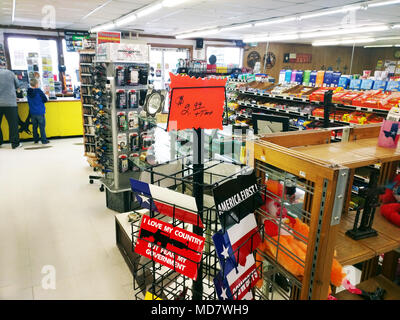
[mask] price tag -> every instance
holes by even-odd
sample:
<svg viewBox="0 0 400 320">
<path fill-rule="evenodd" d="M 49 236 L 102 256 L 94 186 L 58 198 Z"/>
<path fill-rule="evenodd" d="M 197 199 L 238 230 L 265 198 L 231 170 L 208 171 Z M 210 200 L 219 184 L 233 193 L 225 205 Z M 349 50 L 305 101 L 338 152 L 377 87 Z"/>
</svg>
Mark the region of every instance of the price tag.
<svg viewBox="0 0 400 320">
<path fill-rule="evenodd" d="M 225 103 L 225 86 L 228 79 L 210 79 L 192 78 L 188 76 L 175 75 L 170 72 L 170 77 L 171 81 L 170 86 L 170 107 L 167 131 L 176 130 L 182 130 L 195 128 L 206 129 L 223 129 L 222 122 Z"/>
</svg>

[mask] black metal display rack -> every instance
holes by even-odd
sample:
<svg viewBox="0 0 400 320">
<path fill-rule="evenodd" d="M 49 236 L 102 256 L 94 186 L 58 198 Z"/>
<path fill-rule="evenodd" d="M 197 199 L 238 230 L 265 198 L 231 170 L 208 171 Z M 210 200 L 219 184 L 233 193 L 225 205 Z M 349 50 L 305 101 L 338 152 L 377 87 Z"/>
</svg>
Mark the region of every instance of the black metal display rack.
<svg viewBox="0 0 400 320">
<path fill-rule="evenodd" d="M 154 124 L 140 115 L 142 111 L 147 91 L 147 80 L 149 69 L 148 63 L 141 63 L 121 61 L 95 61 L 95 73 L 93 91 L 94 108 L 96 115 L 95 129 L 98 140 L 96 150 L 104 176 L 101 180 L 106 189 L 106 203 L 108 208 L 120 212 L 125 212 L 131 209 L 132 203 L 130 196 L 129 178 L 136 178 L 140 177 L 141 168 L 140 164 L 144 162 L 146 157 L 152 150 L 154 141 L 153 132 Z"/>
<path fill-rule="evenodd" d="M 193 281 L 178 272 L 171 270 L 152 260 L 144 257 L 138 257 L 134 266 L 134 290 L 136 294 L 136 299 L 142 299 L 146 292 L 153 294 L 153 299 L 157 297 L 168 300 L 218 300 L 213 281 L 220 270 L 220 265 L 216 250 L 211 236 L 221 229 L 218 213 L 213 201 L 209 202 L 213 188 L 239 175 L 248 172 L 249 168 L 242 164 L 233 162 L 229 164 L 220 160 L 206 159 L 200 169 L 194 164 L 192 156 L 186 156 L 168 163 L 181 162 L 181 170 L 167 175 L 158 170 L 165 164 L 150 167 L 146 169 L 150 174 L 152 184 L 159 185 L 167 180 L 172 182 L 172 188 L 183 193 L 191 193 L 197 200 L 198 205 L 200 196 L 203 201 L 202 207 L 198 206 L 198 217 L 202 219 L 205 230 L 201 230 L 205 239 L 205 245 L 201 260 L 198 264 L 198 273 L 197 280 Z M 175 227 L 186 229 L 192 226 L 175 218 L 174 214 L 172 219 L 150 209 L 148 215 L 152 218 L 167 221 Z M 132 251 L 135 251 L 135 244 L 139 236 L 140 218 L 136 221 L 131 223 L 132 241 Z M 231 166 L 229 174 L 214 173 L 227 164 Z M 263 293 L 258 290 L 253 290 L 253 296 L 257 299 L 263 299 Z M 236 292 L 232 292 L 234 298 L 240 291 L 240 286 Z M 258 272 L 262 272 L 262 262 L 258 267 Z M 193 233 L 200 233 L 193 225 Z M 151 204 L 159 199 L 150 198 Z M 244 280 L 252 282 L 250 276 Z M 200 174 L 202 181 L 197 182 Z M 248 241 L 253 241 L 253 237 L 249 237 Z M 171 203 L 176 208 L 180 208 Z M 189 212 L 187 208 L 182 208 Z"/>
</svg>

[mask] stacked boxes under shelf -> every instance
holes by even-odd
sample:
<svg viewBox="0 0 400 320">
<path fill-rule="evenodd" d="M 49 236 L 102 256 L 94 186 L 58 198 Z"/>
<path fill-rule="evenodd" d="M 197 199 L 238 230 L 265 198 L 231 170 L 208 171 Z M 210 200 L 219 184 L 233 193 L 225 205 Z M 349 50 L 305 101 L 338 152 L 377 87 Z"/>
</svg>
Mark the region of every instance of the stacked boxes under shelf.
<svg viewBox="0 0 400 320">
<path fill-rule="evenodd" d="M 92 92 L 93 80 L 92 69 L 95 56 L 95 51 L 80 51 L 80 70 L 81 92 L 82 111 L 83 117 L 83 122 L 84 154 L 88 159 L 89 164 L 93 167 L 97 167 L 96 144 L 95 121 L 95 114 L 93 108 L 94 107 L 93 103 Z"/>
</svg>

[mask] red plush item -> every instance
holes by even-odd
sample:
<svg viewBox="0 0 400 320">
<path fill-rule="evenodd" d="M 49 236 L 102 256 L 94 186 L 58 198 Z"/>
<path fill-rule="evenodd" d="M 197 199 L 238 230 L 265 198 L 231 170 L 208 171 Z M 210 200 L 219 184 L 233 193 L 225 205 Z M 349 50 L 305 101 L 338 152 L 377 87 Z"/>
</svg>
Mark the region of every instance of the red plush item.
<svg viewBox="0 0 400 320">
<path fill-rule="evenodd" d="M 400 187 L 400 175 L 397 175 L 395 178 L 393 183 L 386 188 L 385 193 L 381 197 L 382 204 L 380 208 L 380 212 L 387 220 L 396 225 L 400 227 L 400 195 L 398 194 L 398 190 Z"/>
</svg>

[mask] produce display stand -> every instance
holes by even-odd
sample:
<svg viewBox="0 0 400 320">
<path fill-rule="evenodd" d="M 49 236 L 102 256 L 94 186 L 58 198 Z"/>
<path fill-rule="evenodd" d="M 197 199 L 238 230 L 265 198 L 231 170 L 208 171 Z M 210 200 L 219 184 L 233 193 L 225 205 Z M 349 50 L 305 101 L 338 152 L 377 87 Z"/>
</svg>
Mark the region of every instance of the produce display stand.
<svg viewBox="0 0 400 320">
<path fill-rule="evenodd" d="M 355 168 L 380 164 L 380 172 L 378 184 L 383 185 L 392 179 L 396 172 L 400 155 L 400 148 L 394 149 L 381 148 L 376 145 L 381 125 L 364 125 L 351 127 L 348 142 L 330 143 L 331 130 L 326 129 L 292 133 L 293 132 L 263 135 L 259 141 L 247 147 L 254 155 L 256 169 L 263 175 L 262 167 L 271 166 L 292 174 L 314 188 L 312 196 L 305 198 L 303 209 L 310 208 L 309 212 L 311 216 L 309 223 L 310 231 L 308 242 L 304 276 L 299 294 L 291 298 L 310 299 L 327 299 L 332 259 L 336 250 L 336 259 L 343 265 L 355 264 L 363 262 L 362 282 L 376 276 L 378 259 L 379 255 L 386 254 L 383 263 L 383 274 L 387 277 L 393 279 L 394 275 L 394 266 L 397 262 L 398 254 L 394 250 L 400 246 L 399 229 L 387 221 L 376 211 L 373 227 L 378 231 L 378 236 L 355 241 L 344 234 L 353 227 L 354 214 L 348 210 Z M 346 179 L 340 179 L 345 175 Z"/>
</svg>

